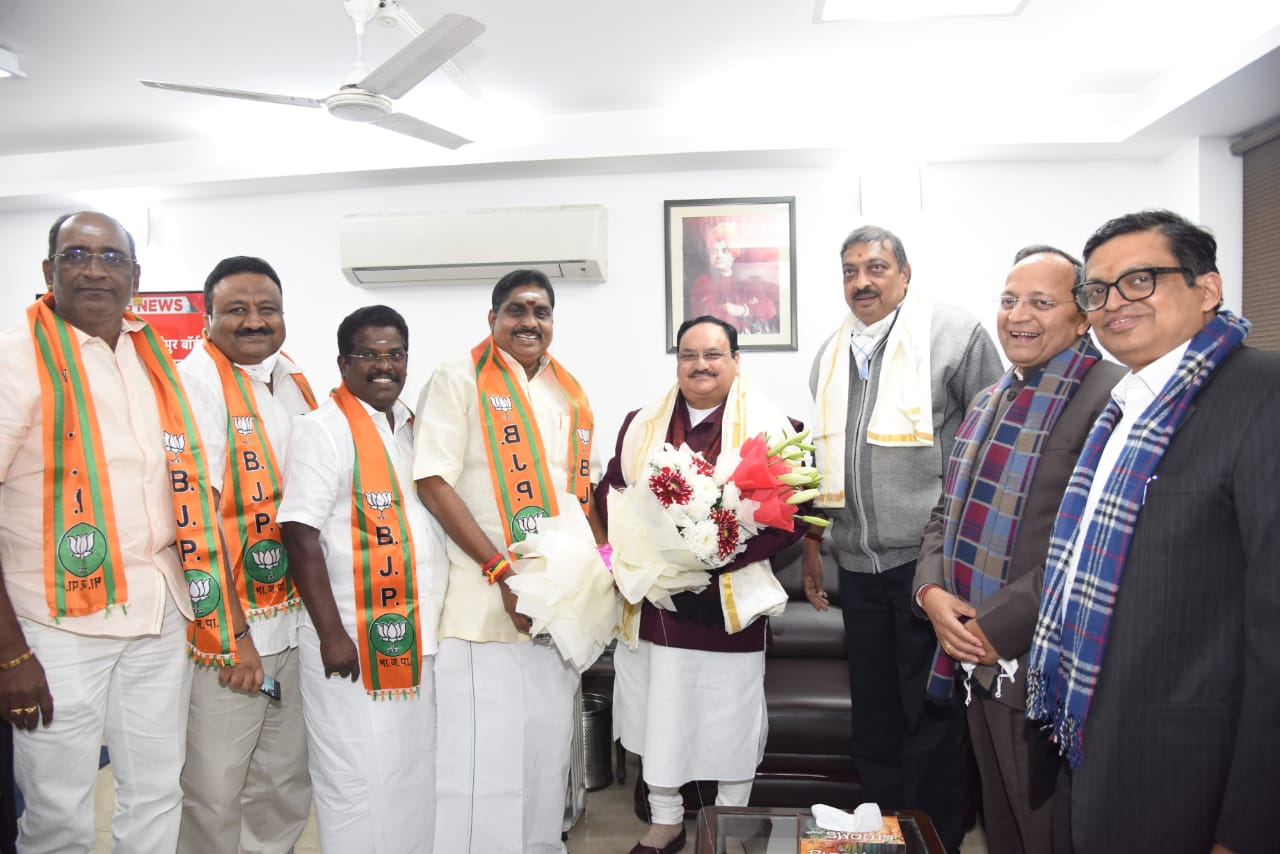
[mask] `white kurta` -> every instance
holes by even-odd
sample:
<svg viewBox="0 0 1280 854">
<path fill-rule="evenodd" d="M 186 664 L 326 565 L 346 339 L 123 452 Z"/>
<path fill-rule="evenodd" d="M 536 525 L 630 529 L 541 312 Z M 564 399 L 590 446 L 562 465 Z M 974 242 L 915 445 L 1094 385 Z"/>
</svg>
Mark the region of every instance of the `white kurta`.
<svg viewBox="0 0 1280 854">
<path fill-rule="evenodd" d="M 212 487 L 222 493 L 227 469 L 227 407 L 216 365 L 200 345 L 178 367 L 202 439 Z M 280 356 L 273 369 L 271 389 L 263 382 L 245 375 L 253 390 L 259 417 L 282 476 L 286 466 L 294 420 L 312 410 L 289 372 L 298 370 L 292 363 Z M 263 655 L 277 653 L 296 645 L 295 634 L 301 609 L 253 620 L 252 627 L 255 648 Z M 233 500 L 230 495 L 222 500 Z"/>
<path fill-rule="evenodd" d="M 763 757 L 768 730 L 763 684 L 765 661 L 763 652 L 729 653 L 666 647 L 642 641 L 634 651 L 619 643 L 614 653 L 614 734 L 628 750 L 643 756 L 645 782 L 652 785 L 677 787 L 692 780 L 750 780 Z"/>
<path fill-rule="evenodd" d="M 440 365 L 422 390 L 417 407 L 413 476 L 416 481 L 437 475 L 454 489 L 488 539 L 500 548 L 505 542 L 505 533 L 494 496 L 493 483 L 479 417 L 477 384 L 474 365 L 469 357 Z M 447 541 L 450 578 L 441 626 L 442 637 L 456 637 L 472 641 L 527 642 L 515 629 L 502 604 L 499 588 L 490 585 L 479 567 L 458 544 Z M 568 449 L 572 420 L 566 395 L 545 362 L 532 379 L 527 379 L 525 370 L 508 353 L 497 351 L 527 396 L 542 440 L 541 450 L 555 494 L 566 492 L 568 481 Z M 594 484 L 600 481 L 600 468 L 593 438 L 589 480 Z M 578 508 L 560 506 L 559 512 L 580 512 Z"/>
</svg>

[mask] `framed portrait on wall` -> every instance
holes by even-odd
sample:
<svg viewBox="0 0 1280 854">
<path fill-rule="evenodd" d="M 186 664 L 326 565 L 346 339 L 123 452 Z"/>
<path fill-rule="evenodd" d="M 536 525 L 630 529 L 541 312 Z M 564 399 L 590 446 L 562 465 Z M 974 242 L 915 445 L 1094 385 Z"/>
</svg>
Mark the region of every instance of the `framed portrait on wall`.
<svg viewBox="0 0 1280 854">
<path fill-rule="evenodd" d="M 665 201 L 664 210 L 666 281 L 666 351 L 676 351 L 676 330 L 687 319 L 708 314 L 729 322 L 738 330 L 741 350 L 796 350 L 795 197 Z"/>
</svg>

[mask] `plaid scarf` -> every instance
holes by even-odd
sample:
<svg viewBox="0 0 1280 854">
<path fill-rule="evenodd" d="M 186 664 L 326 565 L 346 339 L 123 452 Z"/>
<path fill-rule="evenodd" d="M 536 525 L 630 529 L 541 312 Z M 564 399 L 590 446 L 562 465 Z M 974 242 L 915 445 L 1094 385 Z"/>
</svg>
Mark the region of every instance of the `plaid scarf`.
<svg viewBox="0 0 1280 854">
<path fill-rule="evenodd" d="M 1027 492 L 1034 479 L 1044 441 L 1089 370 L 1102 357 L 1087 334 L 1048 361 L 1038 375 L 1021 389 L 998 423 L 994 422 L 1002 395 L 1014 382 L 1013 368 L 977 398 L 956 435 L 946 477 L 943 508 L 945 523 L 943 543 L 944 587 L 962 600 L 978 605 L 1007 583 L 1009 565 Z M 954 687 L 955 659 L 936 648 L 926 692 L 932 697 L 949 700 Z"/>
<path fill-rule="evenodd" d="M 1110 621 L 1132 537 L 1151 477 L 1196 394 L 1216 367 L 1238 348 L 1249 332 L 1249 322 L 1223 309 L 1193 337 L 1174 375 L 1135 423 L 1109 476 L 1086 532 L 1077 538 L 1078 525 L 1086 505 L 1100 455 L 1122 414 L 1114 398 L 1094 424 L 1067 488 L 1051 537 L 1043 593 L 1028 667 L 1027 718 L 1050 721 L 1055 741 L 1074 769 L 1083 762 L 1083 738 L 1089 708 L 1103 660 Z M 1075 547 L 1083 549 L 1071 589 L 1065 588 L 1068 567 Z"/>
</svg>

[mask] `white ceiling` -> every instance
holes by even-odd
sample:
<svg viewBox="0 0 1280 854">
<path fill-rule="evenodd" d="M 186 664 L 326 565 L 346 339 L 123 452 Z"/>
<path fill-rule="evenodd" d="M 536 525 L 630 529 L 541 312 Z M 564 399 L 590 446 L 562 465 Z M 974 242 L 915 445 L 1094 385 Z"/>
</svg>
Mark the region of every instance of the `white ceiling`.
<svg viewBox="0 0 1280 854">
<path fill-rule="evenodd" d="M 400 0 L 423 28 L 450 10 L 476 18 L 488 28 L 455 62 L 484 97 L 476 101 L 439 71 L 397 103 L 397 108 L 476 140 L 454 153 L 374 128 L 341 122 L 318 111 L 144 89 L 139 78 L 318 97 L 336 90 L 354 57 L 354 36 L 339 0 L 0 0 L 0 46 L 20 55 L 26 79 L 0 80 L 0 211 L 38 206 L 136 187 L 154 198 L 480 175 L 666 168 L 680 164 L 809 163 L 854 156 L 858 162 L 1158 156 L 1191 136 L 1233 136 L 1280 115 L 1280 4 L 1258 0 L 1027 0 L 1017 17 L 903 23 L 815 24 L 813 0 L 468 0 Z M 409 40 L 402 29 L 375 27 L 365 43 L 370 68 Z"/>
</svg>

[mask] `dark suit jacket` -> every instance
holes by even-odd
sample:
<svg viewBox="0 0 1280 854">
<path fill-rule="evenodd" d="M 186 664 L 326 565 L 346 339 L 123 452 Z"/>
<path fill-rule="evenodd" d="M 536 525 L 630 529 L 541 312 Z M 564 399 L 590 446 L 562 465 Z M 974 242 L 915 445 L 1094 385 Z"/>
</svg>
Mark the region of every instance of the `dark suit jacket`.
<svg viewBox="0 0 1280 854">
<path fill-rule="evenodd" d="M 1091 427 L 1109 399 L 1109 393 L 1127 369 L 1106 360 L 1097 362 L 1089 371 L 1046 438 L 1036 472 L 1027 493 L 1010 562 L 1008 582 L 999 592 L 987 598 L 978 608 L 978 622 L 986 636 L 1003 657 L 1019 659 L 1019 669 L 1013 682 L 1003 682 L 999 702 L 1016 709 L 1024 709 L 1026 662 L 1038 614 L 1049 537 L 1064 491 Z M 926 529 L 915 577 L 914 590 L 930 582 L 953 590 L 943 582 L 942 542 L 945 523 L 938 504 Z"/>
<path fill-rule="evenodd" d="M 1280 851 L 1280 447 L 1280 354 L 1241 348 L 1220 365 L 1193 401 L 1193 408 L 1173 437 L 1148 488 L 1121 579 L 1099 677 L 1083 736 L 1084 761 L 1070 776 L 1071 833 L 1075 852 L 1146 852 L 1204 854 L 1218 841 L 1240 854 Z"/>
</svg>

